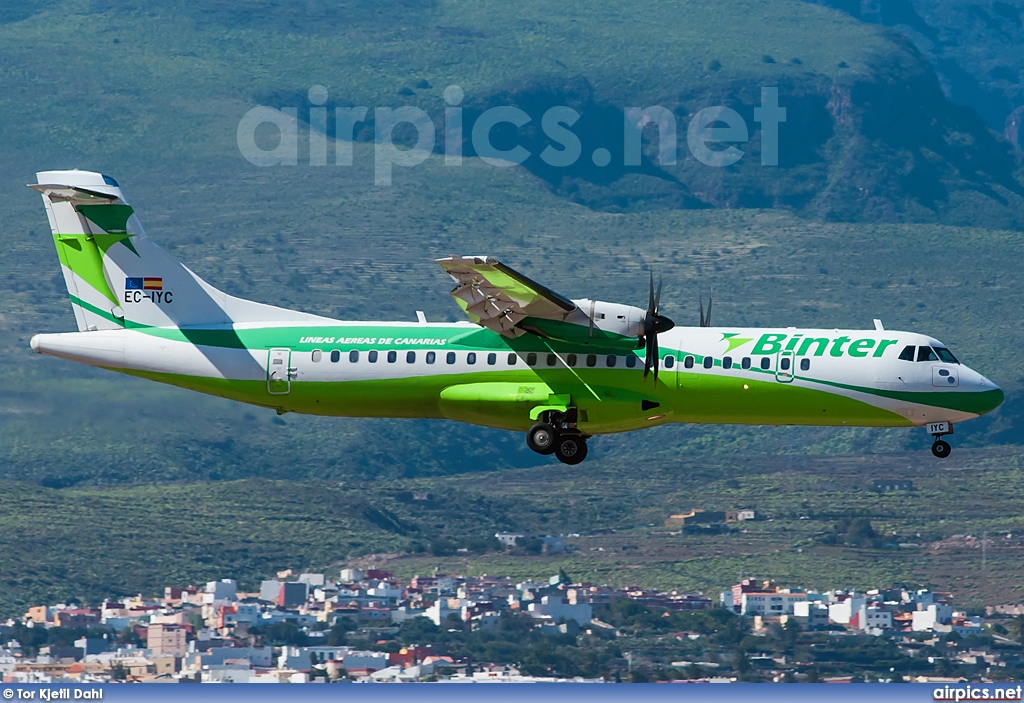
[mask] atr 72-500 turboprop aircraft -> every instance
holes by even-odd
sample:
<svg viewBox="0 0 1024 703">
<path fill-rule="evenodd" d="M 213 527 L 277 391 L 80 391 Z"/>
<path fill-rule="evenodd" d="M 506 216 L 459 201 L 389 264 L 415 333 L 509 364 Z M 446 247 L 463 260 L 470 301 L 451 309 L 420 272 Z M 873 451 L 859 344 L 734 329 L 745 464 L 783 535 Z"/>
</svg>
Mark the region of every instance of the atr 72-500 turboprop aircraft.
<svg viewBox="0 0 1024 703">
<path fill-rule="evenodd" d="M 400 322 L 345 322 L 240 299 L 215 289 L 148 239 L 116 181 L 101 174 L 76 170 L 40 172 L 31 188 L 42 194 L 79 332 L 34 335 L 30 346 L 37 352 L 286 412 L 359 417 L 442 418 L 526 433 L 530 448 L 573 465 L 585 459 L 589 436 L 641 429 L 672 422 L 768 425 L 870 426 L 874 427 L 927 426 L 936 456 L 947 457 L 953 424 L 987 413 L 1001 404 L 1004 393 L 983 376 L 961 364 L 945 345 L 928 335 L 884 330 L 877 319 L 873 330 L 710 328 L 710 306 L 699 327 L 678 327 L 658 311 L 660 294 L 652 285 L 647 309 L 586 299 L 570 300 L 489 257 L 450 257 L 437 261 L 458 285 L 450 293 L 471 321 L 458 323 Z"/>
</svg>

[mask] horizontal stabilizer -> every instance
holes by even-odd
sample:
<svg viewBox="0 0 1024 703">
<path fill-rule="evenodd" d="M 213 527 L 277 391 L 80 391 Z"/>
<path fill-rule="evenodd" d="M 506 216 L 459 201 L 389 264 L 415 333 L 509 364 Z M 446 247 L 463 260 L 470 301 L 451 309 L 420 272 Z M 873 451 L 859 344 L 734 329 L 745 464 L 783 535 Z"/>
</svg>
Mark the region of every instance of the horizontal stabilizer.
<svg viewBox="0 0 1024 703">
<path fill-rule="evenodd" d="M 80 187 L 52 184 L 27 184 L 28 187 L 42 194 L 53 202 L 92 203 L 113 203 L 119 200 L 119 196 L 106 194 Z"/>
</svg>

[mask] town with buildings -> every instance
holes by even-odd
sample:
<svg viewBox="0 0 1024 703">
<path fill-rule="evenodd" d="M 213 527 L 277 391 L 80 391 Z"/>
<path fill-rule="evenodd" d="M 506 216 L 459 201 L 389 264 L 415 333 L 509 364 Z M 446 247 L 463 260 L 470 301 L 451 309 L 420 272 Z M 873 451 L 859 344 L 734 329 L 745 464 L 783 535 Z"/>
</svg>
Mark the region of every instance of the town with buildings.
<svg viewBox="0 0 1024 703">
<path fill-rule="evenodd" d="M 1024 606 L 1003 606 L 972 614 L 957 609 L 949 594 L 905 587 L 817 592 L 746 578 L 716 597 L 579 583 L 563 572 L 545 580 L 515 582 L 507 577 L 432 575 L 402 580 L 383 569 L 343 568 L 336 574 L 282 572 L 246 593 L 230 577 L 197 586 L 166 586 L 161 597 L 132 597 L 95 604 L 67 603 L 31 607 L 22 617 L 0 624 L 0 673 L 6 683 L 191 682 L 307 683 L 311 682 L 648 681 L 1002 681 L 1020 677 L 1023 665 Z"/>
</svg>

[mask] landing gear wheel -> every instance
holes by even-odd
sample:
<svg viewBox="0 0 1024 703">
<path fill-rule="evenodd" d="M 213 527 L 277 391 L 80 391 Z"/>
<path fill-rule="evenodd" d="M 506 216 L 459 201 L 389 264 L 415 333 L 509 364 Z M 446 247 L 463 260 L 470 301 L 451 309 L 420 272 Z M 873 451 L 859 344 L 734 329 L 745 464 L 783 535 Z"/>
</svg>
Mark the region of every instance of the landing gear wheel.
<svg viewBox="0 0 1024 703">
<path fill-rule="evenodd" d="M 531 428 L 527 434 L 527 444 L 531 450 L 543 455 L 549 455 L 555 452 L 558 435 L 554 427 L 547 423 L 538 423 Z"/>
<path fill-rule="evenodd" d="M 939 458 L 945 458 L 949 456 L 951 452 L 951 445 L 944 440 L 938 439 L 932 444 L 932 451 L 933 455 Z"/>
<path fill-rule="evenodd" d="M 570 465 L 575 465 L 580 463 L 586 458 L 588 451 L 587 443 L 584 438 L 576 435 L 564 435 L 559 437 L 555 445 L 555 453 L 557 458 L 563 463 Z"/>
</svg>

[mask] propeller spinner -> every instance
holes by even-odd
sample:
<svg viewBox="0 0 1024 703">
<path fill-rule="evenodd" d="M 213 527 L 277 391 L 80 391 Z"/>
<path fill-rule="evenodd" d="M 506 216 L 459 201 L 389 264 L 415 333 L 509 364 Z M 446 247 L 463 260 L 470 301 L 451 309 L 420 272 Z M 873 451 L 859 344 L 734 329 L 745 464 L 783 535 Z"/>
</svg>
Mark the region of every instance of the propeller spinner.
<svg viewBox="0 0 1024 703">
<path fill-rule="evenodd" d="M 643 384 L 653 368 L 654 384 L 656 388 L 660 364 L 660 358 L 658 340 L 658 334 L 674 328 L 674 322 L 658 312 L 662 287 L 661 279 L 659 281 L 657 291 L 655 291 L 653 279 L 653 271 L 650 276 L 649 305 L 644 320 L 644 331 L 641 340 L 646 349 L 645 365 L 643 376 Z"/>
</svg>

